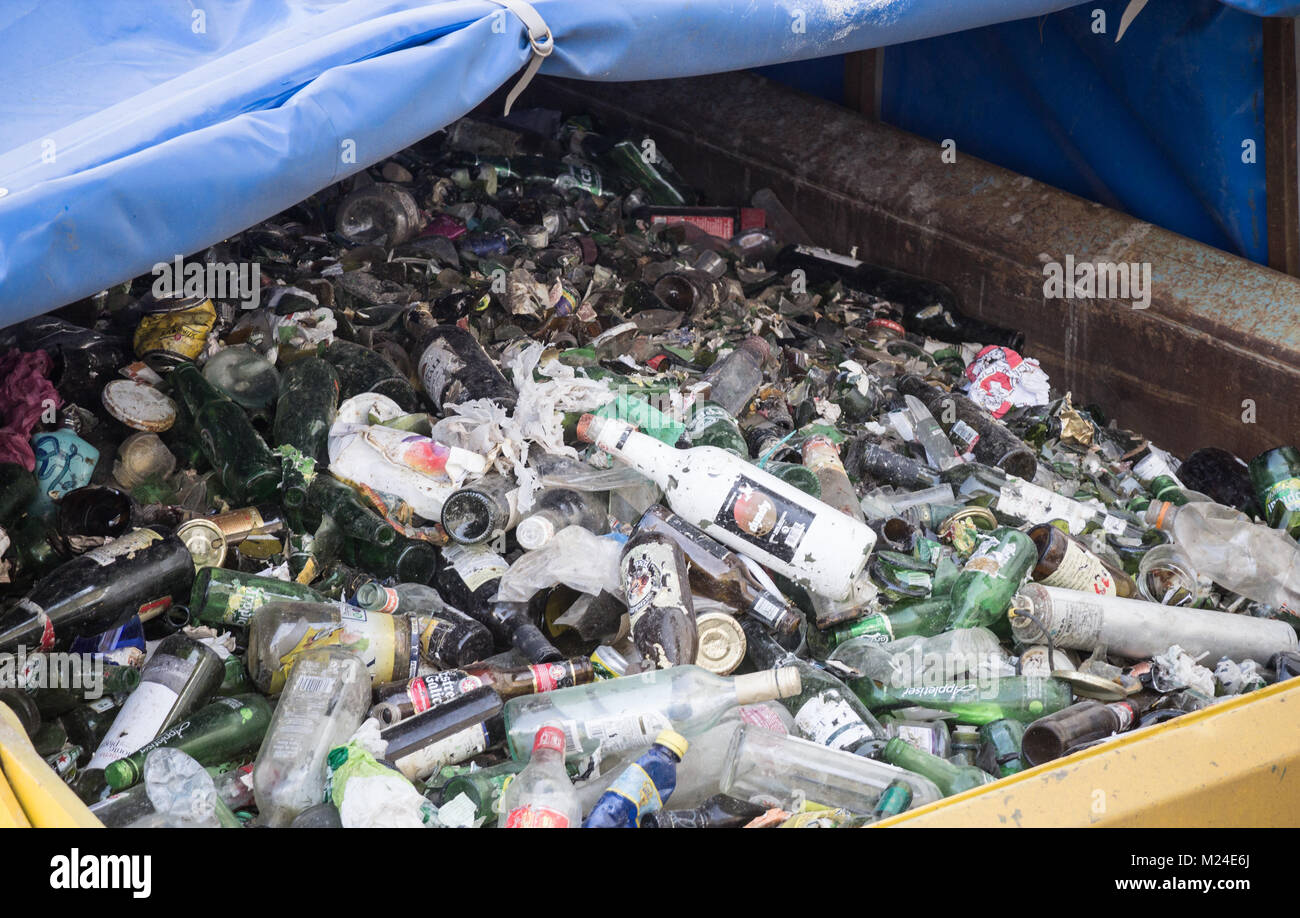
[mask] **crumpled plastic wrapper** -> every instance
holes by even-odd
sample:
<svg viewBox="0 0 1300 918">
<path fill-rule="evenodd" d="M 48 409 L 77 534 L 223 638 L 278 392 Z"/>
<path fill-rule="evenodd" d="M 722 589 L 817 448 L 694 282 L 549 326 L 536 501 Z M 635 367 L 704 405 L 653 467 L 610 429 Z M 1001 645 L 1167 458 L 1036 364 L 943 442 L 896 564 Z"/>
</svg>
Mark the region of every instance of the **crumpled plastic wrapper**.
<svg viewBox="0 0 1300 918">
<path fill-rule="evenodd" d="M 24 352 L 11 348 L 7 353 L 0 357 L 0 462 L 16 463 L 33 472 L 35 466 L 35 456 L 30 440 L 32 430 L 37 426 L 47 403 L 52 402 L 56 409 L 64 403 L 48 376 L 53 366 L 52 358 L 44 351 Z"/>
<path fill-rule="evenodd" d="M 606 382 L 575 377 L 574 369 L 552 359 L 539 370 L 545 381 L 533 380 L 545 347 L 536 341 L 513 357 L 508 366 L 518 395 L 512 416 L 491 400 L 481 399 L 448 406 L 451 414 L 433 425 L 432 434 L 436 439 L 482 455 L 501 473 L 514 475 L 519 485 L 518 506 L 520 513 L 530 510 L 539 482 L 537 474 L 527 466 L 530 447 L 534 445 L 553 455 L 576 457 L 578 452 L 563 443 L 563 413 L 594 411 L 617 397 Z"/>
<path fill-rule="evenodd" d="M 1208 654 L 1204 653 L 1194 658 L 1177 644 L 1170 646 L 1165 653 L 1154 656 L 1152 660 L 1152 685 L 1157 691 L 1168 692 L 1189 688 L 1211 698 L 1215 697 L 1215 681 L 1213 672 L 1197 662 Z"/>
<path fill-rule="evenodd" d="M 596 535 L 581 526 L 569 526 L 557 532 L 541 549 L 527 552 L 518 559 L 500 579 L 496 601 L 513 602 L 527 602 L 537 591 L 561 583 L 579 592 L 597 596 L 601 590 L 622 596 L 619 562 L 623 545 L 617 540 Z"/>
<path fill-rule="evenodd" d="M 1219 660 L 1214 669 L 1214 676 L 1229 694 L 1238 694 L 1260 688 L 1266 684 L 1266 679 L 1259 671 L 1259 665 L 1253 660 L 1245 660 L 1239 664 L 1226 657 Z"/>
<path fill-rule="evenodd" d="M 1050 401 L 1049 379 L 1035 358 L 1023 358 L 1017 351 L 991 344 L 981 350 L 966 368 L 965 374 L 969 382 L 964 391 L 970 399 L 997 418 L 1001 418 L 1013 408 L 1044 405 Z"/>
<path fill-rule="evenodd" d="M 378 761 L 386 753 L 388 744 L 380 738 L 379 721 L 371 717 L 363 723 L 344 746 L 333 748 L 328 756 L 327 785 L 329 799 L 337 806 L 343 828 L 420 828 L 436 823 L 436 810 L 403 775 Z"/>
</svg>

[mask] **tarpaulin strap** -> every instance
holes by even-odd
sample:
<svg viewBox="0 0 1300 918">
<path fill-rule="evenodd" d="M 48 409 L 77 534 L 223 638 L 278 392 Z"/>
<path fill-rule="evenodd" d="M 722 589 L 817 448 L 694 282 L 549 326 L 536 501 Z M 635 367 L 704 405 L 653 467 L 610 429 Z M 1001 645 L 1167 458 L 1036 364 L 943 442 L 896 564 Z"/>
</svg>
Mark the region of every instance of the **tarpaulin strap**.
<svg viewBox="0 0 1300 918">
<path fill-rule="evenodd" d="M 526 0 L 490 0 L 511 11 L 524 23 L 528 30 L 530 43 L 533 51 L 531 58 L 522 76 L 507 96 L 503 114 L 508 116 L 515 101 L 529 84 L 539 69 L 544 59 L 551 54 L 554 48 L 554 42 L 552 32 L 540 15 Z"/>
</svg>

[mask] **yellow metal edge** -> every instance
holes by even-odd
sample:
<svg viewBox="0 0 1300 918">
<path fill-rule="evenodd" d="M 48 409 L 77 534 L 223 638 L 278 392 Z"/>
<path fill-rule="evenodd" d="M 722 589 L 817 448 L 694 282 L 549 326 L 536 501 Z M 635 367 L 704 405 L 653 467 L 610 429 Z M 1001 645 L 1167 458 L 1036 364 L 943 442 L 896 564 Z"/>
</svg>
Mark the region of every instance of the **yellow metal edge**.
<svg viewBox="0 0 1300 918">
<path fill-rule="evenodd" d="M 32 826 L 40 828 L 82 828 L 103 827 L 101 823 L 71 789 L 36 752 L 14 712 L 6 704 L 0 703 L 0 770 Z"/>
<path fill-rule="evenodd" d="M 881 821 L 873 827 L 1012 827 L 1144 826 L 1178 827 L 1300 826 L 1300 680 L 1290 680 L 1163 723 L 1125 734 L 1075 754 Z"/>
</svg>

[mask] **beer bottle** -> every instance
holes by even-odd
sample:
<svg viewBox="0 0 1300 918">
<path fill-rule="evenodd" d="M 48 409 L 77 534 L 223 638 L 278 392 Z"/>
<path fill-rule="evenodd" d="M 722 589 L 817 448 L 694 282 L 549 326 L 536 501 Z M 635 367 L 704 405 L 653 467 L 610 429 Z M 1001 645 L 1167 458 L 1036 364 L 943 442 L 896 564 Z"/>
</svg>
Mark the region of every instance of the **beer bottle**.
<svg viewBox="0 0 1300 918">
<path fill-rule="evenodd" d="M 320 356 L 335 368 L 339 384 L 338 397 L 341 402 L 363 392 L 375 392 L 391 398 L 406 413 L 420 410 L 420 400 L 412 385 L 388 359 L 375 350 L 353 342 L 336 339 L 321 351 Z"/>
<path fill-rule="evenodd" d="M 472 333 L 456 325 L 436 325 L 428 311 L 416 308 L 407 314 L 407 328 L 419 343 L 413 353 L 419 353 L 418 372 L 428 397 L 436 409 L 443 411 L 446 406 L 485 397 L 508 409 L 514 406 L 518 394 Z"/>
<path fill-rule="evenodd" d="M 322 602 L 325 598 L 315 590 L 297 583 L 221 568 L 204 567 L 200 570 L 195 578 L 189 605 L 190 617 L 193 622 L 224 628 L 246 628 L 257 609 L 268 603 L 282 600 L 312 602 Z"/>
<path fill-rule="evenodd" d="M 273 430 L 275 444 L 292 446 L 305 456 L 325 465 L 329 460 L 327 450 L 329 430 L 338 407 L 340 383 L 338 374 L 333 365 L 322 358 L 308 356 L 289 365 L 281 379 Z"/>
<path fill-rule="evenodd" d="M 503 828 L 574 828 L 581 818 L 581 801 L 566 770 L 564 758 L 565 734 L 560 727 L 550 725 L 539 728 L 533 740 L 532 753 L 527 764 L 503 790 L 498 827 Z"/>
<path fill-rule="evenodd" d="M 1037 548 L 1027 535 L 1017 530 L 1001 528 L 984 537 L 975 551 L 966 562 L 953 585 L 950 595 L 952 609 L 948 628 L 988 627 L 999 620 L 1009 607 L 1013 596 L 1027 577 L 1038 556 Z"/>
<path fill-rule="evenodd" d="M 459 668 L 423 675 L 407 681 L 399 681 L 375 686 L 371 715 L 387 725 L 437 706 L 483 685 L 491 687 L 504 699 L 586 684 L 594 680 L 595 674 L 591 659 L 578 656 L 561 663 L 548 663 L 519 667 L 501 667 L 486 663 L 471 664 Z"/>
<path fill-rule="evenodd" d="M 515 526 L 515 537 L 521 547 L 527 550 L 535 550 L 543 547 L 558 531 L 571 525 L 579 525 L 596 534 L 603 534 L 608 531 L 607 507 L 599 495 L 566 488 L 548 488 L 535 495 L 533 509 Z"/>
<path fill-rule="evenodd" d="M 388 548 L 396 542 L 399 534 L 396 530 L 366 504 L 354 488 L 325 472 L 316 475 L 309 485 L 307 495 L 309 503 L 320 513 L 327 514 L 336 522 L 344 534 L 354 539 L 382 548 Z"/>
<path fill-rule="evenodd" d="M 1074 750 L 1130 728 L 1138 718 L 1132 702 L 1122 701 L 1108 704 L 1093 700 L 1084 700 L 1034 721 L 1025 728 L 1020 749 L 1025 762 L 1031 767 L 1068 755 Z"/>
<path fill-rule="evenodd" d="M 476 544 L 492 538 L 499 538 L 514 527 L 518 520 L 516 497 L 518 489 L 512 480 L 502 475 L 493 473 L 455 491 L 447 497 L 442 509 L 441 522 L 448 535 L 453 541 L 463 544 Z"/>
<path fill-rule="evenodd" d="M 1037 460 L 1033 451 L 1001 423 L 966 397 L 956 392 L 947 392 L 928 384 L 918 376 L 907 375 L 898 380 L 897 387 L 901 394 L 914 396 L 922 402 L 951 436 L 963 441 L 979 462 L 1002 469 L 1009 474 L 1028 480 L 1033 479 L 1037 468 Z"/>
</svg>

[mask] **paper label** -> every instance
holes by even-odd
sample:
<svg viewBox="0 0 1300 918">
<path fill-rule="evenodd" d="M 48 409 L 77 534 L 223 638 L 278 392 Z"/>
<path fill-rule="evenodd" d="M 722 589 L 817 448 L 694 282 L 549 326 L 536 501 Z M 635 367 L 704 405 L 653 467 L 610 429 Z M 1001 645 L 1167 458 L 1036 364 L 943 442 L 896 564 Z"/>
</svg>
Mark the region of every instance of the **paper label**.
<svg viewBox="0 0 1300 918">
<path fill-rule="evenodd" d="M 449 670 L 423 676 L 409 681 L 407 687 L 414 713 L 419 713 L 449 702 L 463 694 L 481 685 L 481 681 L 458 670 Z"/>
<path fill-rule="evenodd" d="M 641 748 L 650 745 L 659 733 L 672 727 L 671 721 L 663 713 L 655 711 L 642 714 L 614 714 L 588 719 L 580 724 L 576 721 L 566 721 L 564 725 L 566 737 L 569 741 L 568 754 L 572 755 L 595 746 L 604 754 L 610 754 L 629 749 Z M 583 732 L 590 742 L 582 745 L 581 740 Z"/>
<path fill-rule="evenodd" d="M 465 362 L 457 356 L 452 348 L 444 337 L 440 336 L 430 341 L 419 361 L 417 371 L 427 394 L 437 407 L 441 407 L 448 387 L 454 379 L 457 372 L 464 368 Z"/>
<path fill-rule="evenodd" d="M 785 725 L 775 712 L 765 705 L 749 705 L 740 707 L 739 712 L 742 722 L 788 736 L 788 731 Z"/>
<path fill-rule="evenodd" d="M 949 432 L 950 436 L 958 441 L 963 446 L 961 453 L 970 453 L 980 438 L 980 434 L 963 421 L 957 420 Z"/>
<path fill-rule="evenodd" d="M 449 561 L 468 589 L 472 592 L 491 580 L 499 578 L 509 569 L 504 558 L 494 552 L 470 550 L 458 545 L 448 545 L 442 549 L 444 558 Z"/>
<path fill-rule="evenodd" d="M 791 562 L 815 515 L 800 505 L 743 475 L 738 475 L 713 520 L 716 525 L 787 563 Z"/>
<path fill-rule="evenodd" d="M 679 579 L 674 544 L 664 542 L 648 542 L 634 548 L 623 557 L 621 564 L 621 577 L 630 619 L 633 626 L 651 607 L 674 608 L 682 605 L 682 585 Z"/>
<path fill-rule="evenodd" d="M 1269 486 L 1265 492 L 1265 517 L 1272 517 L 1276 508 L 1279 515 L 1300 509 L 1300 478 L 1290 477 Z"/>
<path fill-rule="evenodd" d="M 113 564 L 116 558 L 130 554 L 162 539 L 161 535 L 151 529 L 137 529 L 100 547 L 84 553 L 82 557 L 92 560 L 101 566 L 107 566 Z"/>
<path fill-rule="evenodd" d="M 1057 569 L 1048 577 L 1040 581 L 1046 585 L 1109 596 L 1117 594 L 1117 588 L 1113 578 L 1098 558 L 1072 541 L 1069 541 Z"/>
<path fill-rule="evenodd" d="M 157 682 L 144 681 L 132 692 L 87 766 L 88 769 L 102 769 L 112 762 L 130 755 L 154 739 L 161 725 L 179 697 L 178 693 Z"/>
<path fill-rule="evenodd" d="M 934 730 L 917 725 L 903 724 L 896 724 L 895 729 L 898 737 L 913 747 L 935 755 L 939 753 L 937 738 Z"/>
<path fill-rule="evenodd" d="M 999 542 L 997 538 L 990 536 L 985 536 L 978 545 L 977 549 L 967 561 L 962 570 L 978 571 L 993 577 L 1000 577 L 1002 569 L 1012 560 L 1015 554 L 1015 544 L 1009 541 L 1004 544 Z"/>
<path fill-rule="evenodd" d="M 391 681 L 394 675 L 395 619 L 389 615 L 368 615 L 364 610 L 339 603 L 342 619 L 337 625 L 320 628 L 309 628 L 300 642 L 280 659 L 280 667 L 271 682 L 271 694 L 276 694 L 283 689 L 290 670 L 298 656 L 307 650 L 331 646 L 338 646 L 351 651 L 361 657 L 376 684 Z"/>
<path fill-rule="evenodd" d="M 1013 478 L 1001 488 L 996 508 L 999 511 L 1031 523 L 1046 523 L 1058 518 L 1066 522 L 1072 534 L 1080 534 L 1094 514 L 1086 508 L 1072 500 L 1029 482 Z"/>
<path fill-rule="evenodd" d="M 413 780 L 423 780 L 443 767 L 464 762 L 486 751 L 487 745 L 487 732 L 481 724 L 460 731 L 434 743 L 416 750 L 394 763 L 402 774 Z"/>
<path fill-rule="evenodd" d="M 794 719 L 795 725 L 801 734 L 812 741 L 835 749 L 850 750 L 873 738 L 873 734 L 858 714 L 837 692 L 828 691 L 815 696 L 802 706 Z"/>
<path fill-rule="evenodd" d="M 1048 625 L 1054 644 L 1071 649 L 1094 649 L 1099 640 L 1104 617 L 1102 607 L 1084 600 L 1073 602 L 1062 598 L 1058 593 L 1052 596 L 1052 620 Z"/>
<path fill-rule="evenodd" d="M 1110 710 L 1116 714 L 1119 722 L 1115 732 L 1124 732 L 1131 726 L 1135 718 L 1135 712 L 1131 704 L 1127 702 L 1117 702 L 1106 705 Z"/>
</svg>

